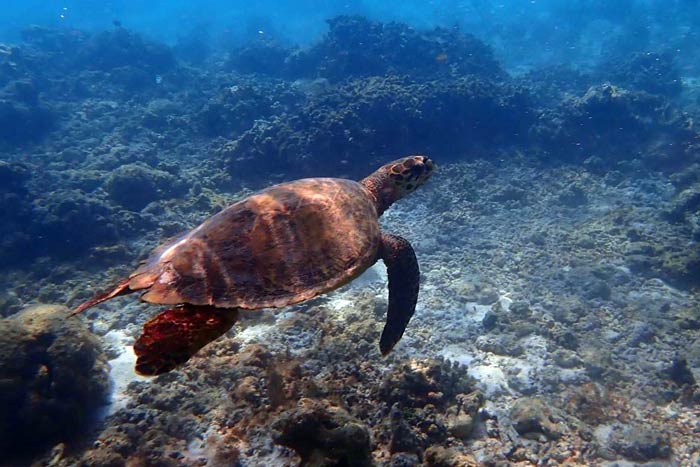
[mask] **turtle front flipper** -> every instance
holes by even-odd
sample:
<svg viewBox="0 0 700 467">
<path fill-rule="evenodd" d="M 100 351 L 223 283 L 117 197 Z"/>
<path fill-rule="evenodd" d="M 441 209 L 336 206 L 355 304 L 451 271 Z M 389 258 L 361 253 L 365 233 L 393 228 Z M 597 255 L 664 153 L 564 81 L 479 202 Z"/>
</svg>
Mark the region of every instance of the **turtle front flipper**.
<svg viewBox="0 0 700 467">
<path fill-rule="evenodd" d="M 407 240 L 399 236 L 383 233 L 381 240 L 380 257 L 384 262 L 387 268 L 389 285 L 389 304 L 386 323 L 380 339 L 380 350 L 383 355 L 387 355 L 402 336 L 415 310 L 419 289 L 419 267 L 413 248 Z"/>
<path fill-rule="evenodd" d="M 234 325 L 238 318 L 238 309 L 224 309 L 208 306 L 183 305 L 178 307 L 166 310 L 148 321 L 144 326 L 143 332 L 134 345 L 134 351 L 137 357 L 135 368 L 136 372 L 142 375 L 153 376 L 167 372 L 186 362 L 192 356 L 207 344 L 224 334 Z"/>
</svg>

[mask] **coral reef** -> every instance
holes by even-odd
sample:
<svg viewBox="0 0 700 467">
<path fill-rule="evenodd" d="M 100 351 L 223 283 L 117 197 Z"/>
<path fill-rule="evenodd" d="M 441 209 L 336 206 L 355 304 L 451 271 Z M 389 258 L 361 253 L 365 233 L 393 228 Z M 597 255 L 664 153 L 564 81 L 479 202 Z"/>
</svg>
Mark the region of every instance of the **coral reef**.
<svg viewBox="0 0 700 467">
<path fill-rule="evenodd" d="M 456 401 L 457 395 L 470 392 L 473 388 L 473 383 L 466 374 L 465 369 L 448 361 L 441 361 L 413 362 L 407 363 L 386 375 L 379 389 L 379 397 L 390 405 L 399 402 L 404 406 L 421 408 L 429 404 L 443 407 L 448 404 Z"/>
<path fill-rule="evenodd" d="M 0 227 L 0 236 L 2 248 L 0 248 L 0 264 L 9 266 L 19 259 L 23 258 L 25 254 L 22 248 L 23 226 L 30 222 L 32 209 L 26 186 L 26 182 L 30 176 L 28 168 L 22 164 L 0 161 L 0 216 L 4 221 Z"/>
<path fill-rule="evenodd" d="M 223 88 L 216 97 L 210 100 L 199 113 L 198 117 L 202 130 L 205 134 L 214 136 L 237 137 L 246 131 L 254 127 L 256 121 L 269 119 L 276 115 L 280 115 L 293 111 L 302 100 L 302 95 L 286 82 L 282 81 L 271 81 L 261 78 L 253 80 L 244 78 L 237 78 L 234 84 Z"/>
<path fill-rule="evenodd" d="M 109 382 L 106 358 L 98 338 L 89 332 L 78 319 L 66 320 L 68 310 L 60 306 L 43 305 L 25 309 L 13 317 L 0 320 L 0 410 L 0 448 L 3 452 L 4 460 L 17 456 L 36 455 L 55 443 L 72 441 L 95 417 L 97 408 L 106 402 Z"/>
<path fill-rule="evenodd" d="M 501 68 L 490 48 L 472 35 L 453 29 L 437 28 L 431 31 L 418 31 L 404 24 L 372 21 L 362 16 L 339 16 L 328 20 L 329 30 L 320 42 L 308 48 L 286 48 L 274 40 L 259 38 L 234 49 L 229 54 L 227 65 L 240 73 L 253 73 L 288 79 L 309 78 L 324 78 L 334 83 L 352 79 L 376 76 L 410 76 L 414 79 L 423 80 L 442 78 L 454 78 L 470 75 L 499 80 L 506 78 L 506 74 Z"/>
<path fill-rule="evenodd" d="M 326 174 L 351 171 L 350 176 L 358 176 L 386 158 L 409 152 L 426 152 L 437 158 L 448 159 L 456 154 L 475 153 L 502 144 L 515 144 L 527 135 L 528 124 L 535 118 L 527 92 L 517 87 L 496 84 L 471 76 L 452 81 L 442 81 L 420 84 L 398 78 L 371 78 L 355 80 L 335 88 L 335 93 L 325 93 L 311 100 L 292 115 L 287 114 L 257 123 L 239 138 L 222 149 L 222 156 L 233 170 L 237 170 L 241 162 L 247 162 L 260 170 L 282 170 L 291 175 L 309 173 L 312 166 L 316 174 Z"/>
<path fill-rule="evenodd" d="M 195 26 L 190 30 L 178 35 L 177 43 L 173 47 L 173 53 L 175 57 L 193 65 L 202 65 L 212 53 L 211 38 L 207 27 L 203 23 Z"/>
<path fill-rule="evenodd" d="M 645 53 L 635 53 L 621 59 L 617 59 L 601 65 L 598 74 L 602 81 L 608 80 L 613 84 L 627 89 L 665 96 L 671 98 L 678 97 L 682 90 L 682 82 L 680 69 L 673 54 L 669 52 L 661 53 L 647 52 Z"/>
<path fill-rule="evenodd" d="M 170 48 L 163 44 L 143 39 L 141 35 L 118 26 L 115 29 L 98 33 L 89 39 L 77 53 L 77 65 L 85 68 L 114 72 L 129 67 L 153 74 L 165 73 L 176 64 Z"/>
<path fill-rule="evenodd" d="M 223 51 L 202 49 L 202 30 L 171 48 L 119 27 L 99 33 L 31 27 L 19 45 L 0 45 L 0 108 L 7 110 L 0 143 L 0 264 L 3 274 L 0 315 L 14 315 L 28 303 L 58 301 L 72 304 L 130 269 L 154 246 L 183 231 L 252 190 L 283 179 L 310 176 L 362 176 L 390 157 L 425 151 L 441 165 L 437 175 L 418 195 L 386 212 L 382 224 L 413 242 L 422 270 L 420 306 L 399 346 L 386 358 L 379 356 L 377 341 L 385 315 L 386 276 L 380 266 L 328 296 L 284 310 L 256 312 L 177 371 L 149 380 L 133 378 L 130 346 L 148 315 L 138 301 L 108 303 L 86 317 L 94 331 L 109 340 L 116 391 L 105 419 L 68 446 L 41 415 L 68 407 L 56 401 L 37 351 L 75 369 L 71 394 L 98 402 L 105 386 L 104 357 L 76 321 L 32 319 L 62 338 L 45 338 L 28 330 L 26 312 L 0 322 L 1 354 L 21 348 L 0 370 L 13 373 L 2 384 L 25 384 L 43 405 L 30 406 L 42 414 L 23 422 L 47 429 L 36 463 L 57 467 L 348 464 L 388 466 L 557 465 L 579 466 L 623 464 L 697 465 L 699 303 L 700 143 L 690 77 L 684 75 L 680 95 L 674 56 L 661 54 L 629 55 L 591 71 L 575 66 L 519 69 L 511 79 L 482 42 L 455 29 L 416 30 L 401 24 L 344 16 L 330 20 L 328 33 L 317 44 L 299 49 L 263 39 Z M 93 409 L 86 404 L 65 417 L 81 417 Z M 31 371 L 16 373 L 14 365 L 30 366 Z M 0 410 L 3 418 L 19 403 Z"/>
<path fill-rule="evenodd" d="M 139 211 L 155 200 L 171 198 L 183 193 L 183 185 L 170 173 L 138 164 L 125 164 L 113 171 L 105 182 L 104 188 L 113 202 L 134 211 Z"/>
<path fill-rule="evenodd" d="M 6 84 L 4 88 L 0 89 L 0 144 L 9 145 L 17 145 L 38 140 L 44 137 L 55 126 L 55 117 L 51 110 L 39 102 L 39 92 L 34 84 L 27 80 L 17 80 Z"/>
<path fill-rule="evenodd" d="M 530 89 L 533 95 L 537 96 L 539 103 L 546 107 L 555 106 L 567 97 L 583 95 L 589 88 L 599 82 L 592 76 L 581 71 L 565 65 L 555 65 L 535 69 L 529 71 L 524 75 L 515 80 Z"/>
<path fill-rule="evenodd" d="M 307 75 L 311 69 L 314 77 L 323 77 L 335 82 L 360 77 L 398 75 L 408 75 L 416 78 L 429 79 L 439 77 L 457 77 L 465 75 L 475 75 L 492 78 L 504 78 L 505 74 L 494 57 L 491 49 L 473 36 L 454 29 L 438 28 L 432 31 L 418 31 L 404 24 L 375 22 L 359 16 L 339 16 L 328 21 L 329 31 L 321 42 L 310 49 L 297 52 L 288 58 L 291 75 Z"/>
<path fill-rule="evenodd" d="M 162 75 L 173 70 L 176 63 L 171 49 L 163 44 L 147 40 L 138 34 L 123 28 L 119 27 L 112 30 L 100 32 L 87 40 L 80 49 L 76 51 L 74 66 L 79 69 L 102 72 L 105 79 L 121 88 L 126 92 L 139 92 L 157 87 L 162 79 Z"/>
<path fill-rule="evenodd" d="M 661 97 L 624 89 L 608 84 L 590 87 L 583 96 L 567 99 L 555 109 L 546 109 L 539 115 L 538 122 L 532 126 L 531 135 L 537 143 L 552 159 L 578 163 L 587 161 L 591 167 L 600 170 L 613 168 L 621 160 L 640 159 L 651 167 L 669 170 L 687 165 L 695 158 L 692 144 L 697 135 L 683 115 L 671 108 L 666 100 Z"/>
<path fill-rule="evenodd" d="M 70 258 L 87 252 L 90 247 L 102 244 L 113 244 L 119 237 L 117 229 L 110 219 L 114 210 L 107 204 L 96 198 L 78 190 L 55 190 L 50 197 L 38 200 L 34 203 L 33 220 L 29 230 L 30 237 L 27 242 L 25 253 L 26 257 L 49 256 L 60 258 Z"/>
<path fill-rule="evenodd" d="M 31 54 L 38 54 L 42 53 L 53 57 L 56 61 L 61 63 L 65 66 L 71 66 L 71 63 L 66 63 L 65 57 L 61 60 L 58 56 L 62 54 L 71 56 L 83 47 L 89 39 L 89 34 L 80 30 L 72 28 L 49 28 L 36 25 L 30 25 L 21 32 L 23 43 L 31 47 Z"/>
<path fill-rule="evenodd" d="M 265 38 L 259 38 L 234 49 L 230 52 L 228 60 L 228 66 L 234 70 L 246 74 L 257 74 L 280 78 L 286 77 L 289 57 L 292 51 L 284 47 L 276 41 Z"/>
<path fill-rule="evenodd" d="M 275 432 L 273 438 L 275 442 L 293 449 L 300 455 L 302 466 L 345 465 L 352 467 L 366 467 L 372 465 L 369 432 L 360 422 L 350 416 L 342 409 L 327 407 L 307 399 L 300 399 L 298 408 L 289 410 L 282 414 L 271 427 Z"/>
<path fill-rule="evenodd" d="M 672 222 L 683 222 L 689 220 L 689 217 L 695 215 L 700 209 L 700 183 L 696 183 L 684 189 L 677 194 L 672 207 L 667 213 L 668 219 Z"/>
</svg>

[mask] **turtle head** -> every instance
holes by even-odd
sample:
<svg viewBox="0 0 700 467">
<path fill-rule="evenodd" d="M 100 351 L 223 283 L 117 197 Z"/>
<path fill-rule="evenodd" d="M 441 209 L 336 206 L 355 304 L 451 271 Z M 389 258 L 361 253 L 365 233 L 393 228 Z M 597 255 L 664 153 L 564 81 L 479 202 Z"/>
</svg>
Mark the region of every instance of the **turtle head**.
<svg viewBox="0 0 700 467">
<path fill-rule="evenodd" d="M 377 201 L 377 206 L 379 214 L 383 213 L 391 204 L 414 191 L 428 180 L 434 172 L 435 164 L 427 157 L 423 155 L 415 155 L 396 160 L 383 166 L 361 182 L 369 190 Z"/>
<path fill-rule="evenodd" d="M 403 158 L 385 165 L 378 171 L 385 171 L 388 175 L 388 186 L 397 193 L 396 199 L 399 199 L 414 191 L 428 180 L 434 171 L 435 165 L 427 156 L 420 155 Z"/>
</svg>

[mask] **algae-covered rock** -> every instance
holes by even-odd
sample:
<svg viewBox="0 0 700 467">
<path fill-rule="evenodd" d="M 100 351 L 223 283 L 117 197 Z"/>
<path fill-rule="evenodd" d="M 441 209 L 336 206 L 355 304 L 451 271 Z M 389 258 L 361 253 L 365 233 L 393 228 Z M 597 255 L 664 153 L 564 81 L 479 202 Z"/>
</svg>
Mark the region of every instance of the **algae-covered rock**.
<svg viewBox="0 0 700 467">
<path fill-rule="evenodd" d="M 31 238 L 26 241 L 25 255 L 30 257 L 45 256 L 56 258 L 72 258 L 84 253 L 94 246 L 117 242 L 119 235 L 113 221 L 114 209 L 106 202 L 92 195 L 78 190 L 58 189 L 34 201 L 32 223 L 30 227 Z"/>
<path fill-rule="evenodd" d="M 641 462 L 645 462 L 656 459 L 665 459 L 669 457 L 671 453 L 671 444 L 668 435 L 656 429 L 652 426 L 615 424 L 607 440 L 610 448 L 614 451 L 628 459 Z"/>
<path fill-rule="evenodd" d="M 104 186 L 112 201 L 130 210 L 139 211 L 151 202 L 176 196 L 182 192 L 182 186 L 172 174 L 140 164 L 134 163 L 121 166 L 111 173 Z"/>
<path fill-rule="evenodd" d="M 670 222 L 684 222 L 689 215 L 700 211 L 700 183 L 695 183 L 695 184 L 681 191 L 674 200 L 671 209 L 665 214 Z"/>
<path fill-rule="evenodd" d="M 136 68 L 151 73 L 162 73 L 167 71 L 175 65 L 175 60 L 171 50 L 167 45 L 148 40 L 139 34 L 123 28 L 117 28 L 107 31 L 102 31 L 94 36 L 83 46 L 78 55 L 78 64 L 88 68 L 108 71 L 127 66 Z"/>
<path fill-rule="evenodd" d="M 425 451 L 425 461 L 424 465 L 427 467 L 475 467 L 483 464 L 478 462 L 470 455 L 461 453 L 453 449 L 445 448 L 441 446 L 432 446 Z"/>
<path fill-rule="evenodd" d="M 6 143 L 14 145 L 38 140 L 47 134 L 49 130 L 53 127 L 55 117 L 48 108 L 37 105 L 29 106 L 25 104 L 11 100 L 0 99 L 0 143 Z"/>
<path fill-rule="evenodd" d="M 520 435 L 537 439 L 542 435 L 547 439 L 554 440 L 561 438 L 564 432 L 560 424 L 560 419 L 555 415 L 550 407 L 542 400 L 535 398 L 521 398 L 515 402 L 511 411 L 511 415 L 515 429 Z"/>
<path fill-rule="evenodd" d="M 625 60 L 608 63 L 601 67 L 601 78 L 609 80 L 615 84 L 623 86 L 627 88 L 670 97 L 677 97 L 682 91 L 681 71 L 672 53 L 635 53 Z"/>
<path fill-rule="evenodd" d="M 16 222 L 27 216 L 29 205 L 25 184 L 29 177 L 29 170 L 24 166 L 20 164 L 0 161 L 0 216 L 4 221 L 2 226 L 0 226 L 0 232 L 6 231 L 9 233 L 18 227 L 14 225 L 7 226 L 8 222 Z"/>
<path fill-rule="evenodd" d="M 0 217 L 3 221 L 0 225 L 0 268 L 9 267 L 26 259 L 26 250 L 22 247 L 26 237 L 27 226 L 32 222 L 32 211 L 31 200 L 26 187 L 30 172 L 28 168 L 21 164 L 10 162 L 0 161 Z M 0 310 L 3 306 L 0 302 Z"/>
<path fill-rule="evenodd" d="M 232 51 L 229 55 L 228 63 L 231 68 L 242 73 L 253 73 L 274 76 L 283 76 L 287 70 L 287 62 L 292 51 L 286 48 L 276 41 L 272 40 L 257 38 Z"/>
<path fill-rule="evenodd" d="M 423 361 L 415 360 L 397 367 L 387 374 L 379 389 L 379 398 L 392 404 L 398 402 L 405 407 L 423 407 L 429 404 L 437 406 L 443 406 L 455 400 L 458 394 L 464 394 L 472 392 L 475 380 L 468 376 L 466 367 L 444 360 L 428 359 Z"/>
<path fill-rule="evenodd" d="M 390 413 L 390 431 L 391 433 L 389 445 L 389 451 L 392 453 L 407 453 L 420 454 L 422 451 L 421 439 L 405 418 L 398 402 L 392 406 Z"/>
<path fill-rule="evenodd" d="M 626 256 L 626 260 L 631 270 L 648 277 L 657 277 L 678 287 L 693 288 L 700 286 L 700 250 L 692 244 L 684 244 L 680 242 L 666 244 L 661 242 L 636 242 L 629 246 Z"/>
<path fill-rule="evenodd" d="M 0 320 L 0 451 L 9 455 L 25 455 L 34 453 L 55 443 L 69 440 L 83 428 L 95 414 L 95 410 L 105 401 L 109 387 L 109 377 L 107 359 L 96 336 L 89 332 L 79 319 L 66 319 L 68 311 L 65 307 L 54 305 L 41 305 L 26 309 L 11 318 Z"/>
<path fill-rule="evenodd" d="M 291 55 L 287 60 L 289 71 L 292 75 L 298 75 L 310 69 L 318 75 L 334 81 L 340 81 L 352 77 L 364 76 L 409 75 L 414 77 L 459 76 L 470 74 L 502 78 L 505 74 L 498 63 L 491 48 L 475 37 L 453 28 L 436 28 L 431 31 L 421 31 L 399 23 L 384 23 L 372 21 L 360 16 L 342 15 L 328 20 L 329 31 L 321 42 L 310 48 Z"/>
<path fill-rule="evenodd" d="M 368 429 L 342 409 L 326 405 L 307 399 L 301 399 L 298 407 L 287 411 L 278 418 L 273 425 L 275 442 L 294 449 L 302 459 L 301 466 L 318 466 L 341 465 L 352 467 L 372 466 L 370 438 Z"/>
<path fill-rule="evenodd" d="M 28 168 L 18 163 L 13 163 L 0 160 L 0 190 L 4 192 L 24 192 L 25 191 L 24 183 L 29 179 L 29 172 Z"/>
<path fill-rule="evenodd" d="M 238 79 L 235 84 L 224 88 L 203 107 L 197 118 L 202 132 L 210 136 L 217 136 L 236 137 L 253 127 L 256 121 L 268 120 L 272 115 L 277 115 L 287 112 L 292 112 L 301 101 L 302 94 L 290 85 L 281 81 L 270 82 L 262 79 L 256 80 L 248 80 Z"/>
<path fill-rule="evenodd" d="M 471 436 L 476 424 L 478 411 L 484 403 L 484 396 L 480 391 L 476 391 L 470 394 L 462 394 L 457 397 L 458 404 L 447 410 L 447 428 L 451 435 L 458 439 L 466 440 Z"/>
<path fill-rule="evenodd" d="M 397 77 L 381 78 L 373 77 L 351 80 L 337 86 L 334 92 L 323 93 L 284 115 L 277 115 L 257 122 L 227 146 L 221 154 L 232 174 L 238 173 L 242 166 L 250 166 L 249 173 L 285 171 L 288 175 L 305 173 L 359 176 L 390 154 L 399 154 L 423 151 L 438 159 L 445 160 L 457 154 L 469 154 L 477 147 L 482 148 L 499 146 L 506 141 L 514 143 L 525 136 L 534 114 L 529 93 L 519 88 L 472 75 L 468 75 L 455 80 L 420 83 Z M 228 118 L 234 123 L 238 118 Z"/>
<path fill-rule="evenodd" d="M 667 248 L 660 256 L 662 263 L 660 267 L 660 272 L 662 277 L 672 283 L 684 287 L 696 287 L 700 285 L 700 250 L 697 248 L 688 248 L 681 246 L 682 247 Z"/>
<path fill-rule="evenodd" d="M 643 160 L 646 165 L 664 170 L 687 163 L 689 159 L 683 149 L 696 138 L 685 116 L 669 107 L 668 102 L 661 96 L 622 88 L 607 83 L 591 87 L 581 96 L 562 100 L 557 107 L 543 110 L 538 121 L 531 129 L 531 137 L 547 152 L 559 159 L 574 162 L 590 161 L 589 167 L 602 171 L 612 169 L 620 161 L 633 159 L 640 154 L 646 155 Z"/>
<path fill-rule="evenodd" d="M 51 107 L 45 104 L 44 99 L 40 99 L 40 88 L 36 80 L 25 77 L 7 82 L 4 86 L 0 85 L 0 144 L 8 147 L 17 146 L 41 140 L 55 125 L 57 116 Z M 0 84 L 2 81 L 3 71 L 0 67 Z M 0 56 L 4 54 L 0 52 Z"/>
</svg>

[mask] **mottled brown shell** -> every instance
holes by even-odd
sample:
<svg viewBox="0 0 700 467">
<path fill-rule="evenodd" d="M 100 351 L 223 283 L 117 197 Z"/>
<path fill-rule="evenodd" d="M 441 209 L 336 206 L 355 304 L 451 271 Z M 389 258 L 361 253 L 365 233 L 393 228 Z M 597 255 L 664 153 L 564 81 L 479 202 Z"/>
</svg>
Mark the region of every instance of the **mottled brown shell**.
<svg viewBox="0 0 700 467">
<path fill-rule="evenodd" d="M 159 247 L 147 261 L 129 277 L 129 288 L 133 290 L 148 289 L 142 296 L 143 301 L 160 304 L 189 304 L 250 309 L 285 306 L 305 300 L 348 283 L 376 261 L 380 242 L 380 231 L 377 210 L 372 198 L 360 183 L 341 179 L 315 178 L 300 180 L 271 187 L 230 206 L 186 234 Z"/>
</svg>

